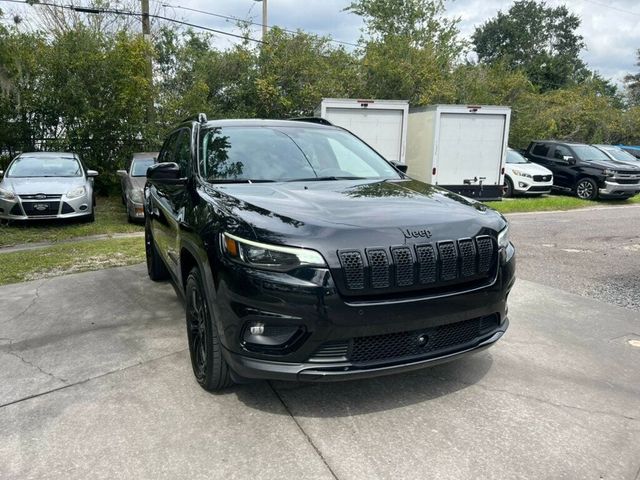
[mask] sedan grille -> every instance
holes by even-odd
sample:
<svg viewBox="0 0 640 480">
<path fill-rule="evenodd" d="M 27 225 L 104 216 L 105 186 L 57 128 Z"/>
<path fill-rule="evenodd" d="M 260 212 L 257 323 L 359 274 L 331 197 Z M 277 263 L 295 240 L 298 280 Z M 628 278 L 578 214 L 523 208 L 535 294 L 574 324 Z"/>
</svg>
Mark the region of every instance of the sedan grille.
<svg viewBox="0 0 640 480">
<path fill-rule="evenodd" d="M 60 202 L 58 201 L 53 202 L 49 201 L 44 201 L 40 202 L 36 201 L 30 201 L 28 202 L 23 202 L 22 205 L 26 215 L 29 216 L 46 216 L 57 215 L 59 210 Z"/>
<path fill-rule="evenodd" d="M 539 182 L 547 182 L 551 180 L 552 176 L 553 175 L 534 175 L 533 178 L 534 181 Z"/>
<path fill-rule="evenodd" d="M 22 195 L 19 195 L 20 199 L 25 200 L 52 200 L 61 199 L 62 195 L 60 194 L 26 194 Z"/>
<path fill-rule="evenodd" d="M 341 267 L 336 273 L 337 284 L 346 295 L 378 294 L 382 291 L 391 292 L 435 288 L 463 283 L 476 280 L 485 280 L 494 273 L 497 256 L 497 246 L 492 237 L 485 235 L 472 238 L 441 241 L 436 243 L 411 246 L 401 246 L 386 248 L 378 247 L 361 250 L 341 250 L 337 252 Z"/>
</svg>

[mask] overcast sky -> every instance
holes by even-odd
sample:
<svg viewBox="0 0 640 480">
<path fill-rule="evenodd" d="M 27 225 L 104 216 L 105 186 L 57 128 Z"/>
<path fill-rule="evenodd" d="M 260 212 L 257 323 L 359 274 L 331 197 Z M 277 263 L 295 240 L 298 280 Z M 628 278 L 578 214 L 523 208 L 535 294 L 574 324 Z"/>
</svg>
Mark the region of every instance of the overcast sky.
<svg viewBox="0 0 640 480">
<path fill-rule="evenodd" d="M 598 71 L 606 77 L 619 82 L 626 73 L 637 72 L 635 51 L 640 47 L 640 2 L 636 0 L 573 0 L 567 1 L 547 0 L 548 5 L 564 4 L 583 19 L 579 32 L 584 37 L 587 48 L 582 55 L 589 67 Z M 292 29 L 299 28 L 349 42 L 356 42 L 360 34 L 361 23 L 358 16 L 341 11 L 349 4 L 350 0 L 268 0 L 269 14 L 269 23 Z M 460 29 L 463 36 L 469 36 L 475 27 L 495 15 L 498 10 L 506 11 L 513 2 L 508 0 L 457 0 L 446 2 L 447 15 L 461 18 Z M 210 12 L 248 18 L 260 23 L 262 4 L 253 0 L 165 0 L 167 4 L 180 5 Z M 165 12 L 188 21 L 233 32 L 238 32 L 233 23 L 225 20 L 180 9 L 167 8 Z M 260 27 L 255 27 L 255 37 L 260 39 Z M 232 40 L 221 40 L 221 46 Z M 159 9 L 160 2 L 156 2 L 155 7 Z"/>
</svg>

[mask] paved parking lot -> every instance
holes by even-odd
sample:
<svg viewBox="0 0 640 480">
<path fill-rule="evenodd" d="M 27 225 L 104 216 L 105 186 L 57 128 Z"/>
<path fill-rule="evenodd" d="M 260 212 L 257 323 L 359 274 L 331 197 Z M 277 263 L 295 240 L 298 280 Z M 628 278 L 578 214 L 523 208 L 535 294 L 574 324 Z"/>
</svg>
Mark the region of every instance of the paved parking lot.
<svg viewBox="0 0 640 480">
<path fill-rule="evenodd" d="M 265 382 L 235 387 L 227 393 L 212 395 L 201 389 L 191 377 L 182 309 L 170 285 L 148 282 L 143 265 L 68 276 L 0 288 L 0 433 L 0 478 L 122 478 L 407 479 L 544 478 L 637 480 L 640 476 L 640 356 L 640 320 L 637 312 L 569 293 L 548 282 L 519 280 L 510 301 L 511 327 L 506 336 L 491 349 L 453 363 L 403 375 L 353 382 L 323 385 Z M 530 276 L 526 250 L 520 245 L 524 279 Z M 524 235 L 520 227 L 531 220 L 514 222 L 514 236 Z"/>
</svg>

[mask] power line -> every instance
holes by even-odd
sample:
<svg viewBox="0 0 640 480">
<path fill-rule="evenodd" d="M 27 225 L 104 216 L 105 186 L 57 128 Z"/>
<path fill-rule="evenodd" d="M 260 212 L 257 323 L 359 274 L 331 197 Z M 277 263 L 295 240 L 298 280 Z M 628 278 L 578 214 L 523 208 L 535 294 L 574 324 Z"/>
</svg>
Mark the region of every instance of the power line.
<svg viewBox="0 0 640 480">
<path fill-rule="evenodd" d="M 95 14 L 113 14 L 127 16 L 142 17 L 143 13 L 134 12 L 123 10 L 98 8 L 67 5 L 63 5 L 52 3 L 43 2 L 31 3 L 25 0 L 0 0 L 2 2 L 24 4 L 34 6 L 38 5 L 47 6 L 75 11 L 80 13 Z M 219 34 L 263 44 L 267 42 L 250 37 L 236 34 L 188 22 L 170 18 L 165 16 L 149 13 L 148 17 L 195 28 Z"/>
<path fill-rule="evenodd" d="M 586 2 L 613 10 L 623 13 L 632 15 L 636 16 L 640 16 L 640 12 L 635 12 L 617 7 L 615 6 L 606 4 L 592 0 L 581 0 L 585 2 Z"/>
<path fill-rule="evenodd" d="M 229 15 L 225 15 L 206 11 L 189 7 L 180 6 L 167 3 L 160 0 L 151 0 L 164 7 L 179 9 L 201 14 L 233 21 L 245 23 L 256 26 L 262 26 L 264 24 Z M 358 44 L 329 38 L 330 42 L 356 47 L 360 46 Z M 293 30 L 277 27 L 286 33 L 297 34 L 298 32 Z M 274 25 L 266 25 L 266 27 L 270 29 L 274 27 Z"/>
</svg>

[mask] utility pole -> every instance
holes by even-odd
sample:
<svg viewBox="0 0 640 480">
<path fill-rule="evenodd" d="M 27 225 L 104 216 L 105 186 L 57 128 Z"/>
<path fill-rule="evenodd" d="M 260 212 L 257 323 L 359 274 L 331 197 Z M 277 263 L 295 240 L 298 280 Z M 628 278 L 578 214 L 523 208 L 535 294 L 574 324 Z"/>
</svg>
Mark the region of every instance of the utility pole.
<svg viewBox="0 0 640 480">
<path fill-rule="evenodd" d="M 141 11 L 142 29 L 143 37 L 149 50 L 147 62 L 147 72 L 146 72 L 150 88 L 153 88 L 153 74 L 152 55 L 151 48 L 152 50 L 149 8 L 149 0 L 141 0 Z M 154 102 L 153 95 L 150 95 L 149 98 L 146 115 L 148 124 L 154 123 L 155 117 Z"/>
<path fill-rule="evenodd" d="M 261 2 L 262 2 L 262 39 L 264 42 L 266 37 L 268 26 L 267 28 L 268 22 L 268 13 L 267 0 L 256 0 L 254 1 Z"/>
</svg>

